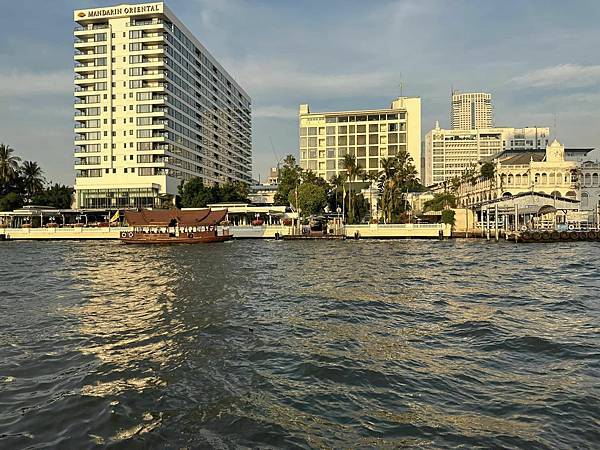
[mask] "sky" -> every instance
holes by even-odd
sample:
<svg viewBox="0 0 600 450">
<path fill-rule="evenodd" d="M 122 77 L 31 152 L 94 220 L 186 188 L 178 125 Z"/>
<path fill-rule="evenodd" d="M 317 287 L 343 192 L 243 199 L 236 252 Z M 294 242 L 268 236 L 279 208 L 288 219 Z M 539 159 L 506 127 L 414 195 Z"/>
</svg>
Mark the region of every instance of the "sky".
<svg viewBox="0 0 600 450">
<path fill-rule="evenodd" d="M 556 126 L 553 134 L 568 147 L 600 147 L 600 4 L 599 0 L 491 0 L 307 1 L 171 0 L 165 2 L 252 97 L 253 123 L 253 176 L 265 180 L 268 168 L 289 154 L 298 155 L 298 106 L 308 102 L 312 111 L 386 108 L 400 93 L 401 82 L 404 95 L 422 97 L 422 135 L 438 121 L 448 128 L 450 89 L 491 92 L 496 126 Z M 22 0 L 18 2 L 2 0 L 0 19 L 0 141 L 13 147 L 22 159 L 39 161 L 49 181 L 73 184 L 73 10 L 121 3 L 116 1 Z"/>
</svg>

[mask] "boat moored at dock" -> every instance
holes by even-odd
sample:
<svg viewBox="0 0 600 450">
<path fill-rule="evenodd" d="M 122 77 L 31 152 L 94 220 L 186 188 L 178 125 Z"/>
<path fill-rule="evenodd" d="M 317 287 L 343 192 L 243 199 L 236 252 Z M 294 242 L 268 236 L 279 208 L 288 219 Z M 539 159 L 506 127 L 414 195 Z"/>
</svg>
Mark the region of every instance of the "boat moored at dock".
<svg viewBox="0 0 600 450">
<path fill-rule="evenodd" d="M 125 211 L 126 222 L 132 227 L 132 231 L 122 231 L 120 237 L 122 242 L 128 244 L 168 244 L 175 243 L 190 244 L 223 242 L 233 238 L 227 226 L 219 226 L 226 219 L 227 209 L 215 211 L 208 209 L 190 210 L 171 209 L 167 210 L 155 210 Z"/>
</svg>

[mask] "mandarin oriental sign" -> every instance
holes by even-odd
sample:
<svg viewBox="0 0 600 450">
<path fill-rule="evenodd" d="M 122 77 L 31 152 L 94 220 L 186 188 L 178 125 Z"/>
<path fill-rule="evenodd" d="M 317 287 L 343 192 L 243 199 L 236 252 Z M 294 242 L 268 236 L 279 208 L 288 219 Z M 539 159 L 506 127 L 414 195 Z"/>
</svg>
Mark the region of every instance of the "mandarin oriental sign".
<svg viewBox="0 0 600 450">
<path fill-rule="evenodd" d="M 110 8 L 105 8 L 89 10 L 85 12 L 81 11 L 77 13 L 77 17 L 81 18 L 85 17 L 90 18 L 97 18 L 117 16 L 128 15 L 133 15 L 149 13 L 157 13 L 162 12 L 162 3 L 158 3 L 154 4 L 146 4 L 140 5 L 122 6 Z"/>
</svg>

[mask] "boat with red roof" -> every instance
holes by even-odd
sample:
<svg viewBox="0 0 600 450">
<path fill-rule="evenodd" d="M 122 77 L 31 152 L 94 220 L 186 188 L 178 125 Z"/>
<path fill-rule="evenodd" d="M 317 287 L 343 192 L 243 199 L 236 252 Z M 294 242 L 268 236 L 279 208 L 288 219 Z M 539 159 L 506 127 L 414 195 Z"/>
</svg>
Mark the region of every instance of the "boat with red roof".
<svg viewBox="0 0 600 450">
<path fill-rule="evenodd" d="M 162 244 L 181 243 L 190 244 L 220 242 L 228 241 L 234 237 L 229 231 L 227 226 L 219 226 L 227 217 L 227 209 L 213 211 L 208 209 L 186 210 L 176 209 L 160 210 L 125 211 L 125 220 L 133 230 L 121 233 L 120 238 L 123 243 L 130 244 Z"/>
</svg>

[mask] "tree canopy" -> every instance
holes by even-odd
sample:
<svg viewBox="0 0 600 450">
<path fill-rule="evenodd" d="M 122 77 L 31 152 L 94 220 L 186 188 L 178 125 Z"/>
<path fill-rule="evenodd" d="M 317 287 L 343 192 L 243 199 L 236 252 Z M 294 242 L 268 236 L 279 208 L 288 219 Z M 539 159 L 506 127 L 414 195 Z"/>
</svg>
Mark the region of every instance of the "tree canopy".
<svg viewBox="0 0 600 450">
<path fill-rule="evenodd" d="M 0 144 L 0 211 L 7 211 L 16 209 L 26 204 L 34 204 L 65 209 L 70 208 L 74 188 L 57 184 L 52 186 L 46 184 L 42 168 L 35 161 L 24 161 L 21 165 L 21 158 L 15 155 L 14 149 L 5 144 Z"/>
<path fill-rule="evenodd" d="M 302 169 L 297 165 L 296 160 L 293 155 L 289 155 L 283 160 L 283 165 L 279 172 L 279 182 L 277 191 L 274 199 L 275 205 L 283 206 L 287 206 L 290 204 L 289 199 L 290 192 L 294 191 L 300 183 L 301 179 Z"/>
<path fill-rule="evenodd" d="M 201 178 L 197 177 L 192 177 L 186 182 L 179 185 L 180 205 L 187 208 L 202 208 L 212 203 L 234 203 L 239 202 L 244 203 L 248 203 L 248 188 L 246 184 L 242 182 L 230 182 L 220 185 L 206 186 Z"/>
</svg>

